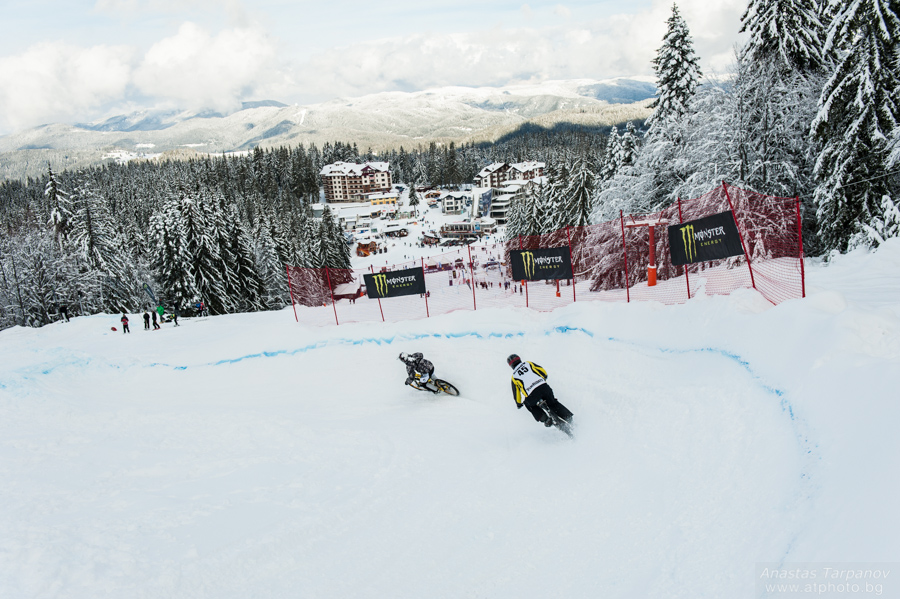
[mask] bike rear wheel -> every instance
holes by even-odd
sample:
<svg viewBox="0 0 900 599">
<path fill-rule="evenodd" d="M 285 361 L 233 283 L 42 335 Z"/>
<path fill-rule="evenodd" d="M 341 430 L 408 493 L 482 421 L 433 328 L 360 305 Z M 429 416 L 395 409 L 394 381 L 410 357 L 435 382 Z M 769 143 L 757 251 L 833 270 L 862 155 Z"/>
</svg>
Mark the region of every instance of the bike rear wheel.
<svg viewBox="0 0 900 599">
<path fill-rule="evenodd" d="M 454 396 L 458 396 L 459 392 L 457 388 L 448 382 L 434 377 L 433 381 L 439 390 L 450 395 Z"/>
</svg>

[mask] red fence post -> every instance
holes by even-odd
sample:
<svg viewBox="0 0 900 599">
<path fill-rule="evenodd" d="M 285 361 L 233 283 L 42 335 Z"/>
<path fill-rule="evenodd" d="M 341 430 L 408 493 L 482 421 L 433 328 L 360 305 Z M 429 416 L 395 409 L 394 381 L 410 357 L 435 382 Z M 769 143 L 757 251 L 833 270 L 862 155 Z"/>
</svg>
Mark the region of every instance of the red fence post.
<svg viewBox="0 0 900 599">
<path fill-rule="evenodd" d="M 383 322 L 385 322 L 385 318 L 384 318 L 382 305 L 380 301 L 380 298 L 376 298 L 378 302 L 380 311 L 382 318 Z M 373 275 L 374 273 L 374 269 L 372 265 L 370 263 L 370 271 Z"/>
<path fill-rule="evenodd" d="M 426 307 L 426 318 L 430 317 L 429 309 L 428 304 L 428 290 L 426 284 L 426 290 L 424 294 L 425 303 Z M 421 261 L 423 276 L 423 281 L 425 280 L 424 257 L 421 257 Z"/>
<path fill-rule="evenodd" d="M 329 270 L 327 266 L 325 267 L 326 277 L 332 302 L 333 309 L 335 315 L 336 325 L 339 326 L 338 315 L 337 317 L 336 306 L 334 299 L 333 291 L 330 280 Z"/>
<path fill-rule="evenodd" d="M 801 275 L 801 297 L 805 299 L 805 279 L 804 254 L 800 207 L 799 194 L 795 199 L 797 219 L 797 226 L 799 246 L 799 255 Z"/>
<path fill-rule="evenodd" d="M 625 272 L 625 278 L 626 296 L 627 302 L 630 302 L 630 295 L 628 277 L 627 250 L 626 242 L 625 237 L 624 218 L 622 209 L 620 212 L 620 220 L 622 235 L 623 245 L 623 249 Z"/>
<path fill-rule="evenodd" d="M 286 264 L 286 268 L 288 280 L 289 293 L 291 298 L 292 306 L 295 316 L 295 320 L 299 323 L 298 315 L 297 317 L 296 307 L 292 290 L 290 274 L 290 266 Z"/>
<path fill-rule="evenodd" d="M 689 275 L 688 270 L 689 264 L 685 264 L 683 267 L 686 280 L 687 294 L 688 299 L 691 299 L 689 280 Z M 679 224 L 683 223 L 682 206 L 680 196 L 677 200 L 678 206 L 679 220 Z"/>
<path fill-rule="evenodd" d="M 751 284 L 754 289 L 756 289 L 754 276 L 750 259 L 746 249 L 746 247 L 741 230 L 741 226 L 738 222 L 734 207 L 727 189 L 726 183 L 723 180 L 722 185 L 727 199 L 737 228 L 738 228 L 739 236 L 747 263 L 751 278 Z"/>
<path fill-rule="evenodd" d="M 567 238 L 567 244 L 569 248 L 570 259 L 570 263 L 572 267 L 572 271 L 573 303 L 576 301 L 575 290 L 575 286 L 576 282 L 574 266 L 571 244 L 570 234 L 569 231 L 570 228 L 567 224 L 566 228 Z"/>
<path fill-rule="evenodd" d="M 528 288 L 527 284 L 527 280 L 523 280 L 522 283 L 525 289 L 526 303 L 526 307 L 529 307 Z M 523 237 L 519 236 L 520 249 L 523 249 L 522 238 Z"/>
<path fill-rule="evenodd" d="M 471 243 L 467 247 L 469 259 L 470 273 L 471 279 L 471 286 L 473 297 L 473 310 L 477 310 L 475 294 L 474 266 L 473 265 L 471 253 Z"/>
</svg>

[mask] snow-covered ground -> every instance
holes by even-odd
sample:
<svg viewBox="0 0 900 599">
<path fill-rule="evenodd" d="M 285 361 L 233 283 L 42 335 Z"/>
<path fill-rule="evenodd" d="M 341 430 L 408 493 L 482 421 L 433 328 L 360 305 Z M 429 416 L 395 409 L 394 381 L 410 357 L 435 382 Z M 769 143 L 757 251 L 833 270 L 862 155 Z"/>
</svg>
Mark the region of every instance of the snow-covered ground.
<svg viewBox="0 0 900 599">
<path fill-rule="evenodd" d="M 111 331 L 118 315 L 82 317 L 40 328 L 0 331 L 0 597 L 419 598 L 498 597 L 757 597 L 756 563 L 900 562 L 899 397 L 900 381 L 900 239 L 873 253 L 857 251 L 827 265 L 808 261 L 807 298 L 772 306 L 753 291 L 693 299 L 684 304 L 580 302 L 552 312 L 492 308 L 404 322 L 309 327 L 295 323 L 292 310 L 184 320 L 147 333 L 135 315 L 132 334 Z M 513 351 L 546 367 L 557 396 L 576 414 L 576 440 L 539 425 L 513 403 L 505 357 Z M 461 392 L 460 397 L 432 396 L 404 387 L 400 351 L 422 351 Z M 884 598 L 900 594 L 900 567 L 880 582 Z"/>
</svg>

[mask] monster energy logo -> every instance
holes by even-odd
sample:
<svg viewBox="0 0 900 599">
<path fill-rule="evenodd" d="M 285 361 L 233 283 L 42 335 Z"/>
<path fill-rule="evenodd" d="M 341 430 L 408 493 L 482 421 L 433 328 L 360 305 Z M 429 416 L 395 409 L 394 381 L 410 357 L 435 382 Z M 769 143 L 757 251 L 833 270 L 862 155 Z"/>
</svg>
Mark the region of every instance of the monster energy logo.
<svg viewBox="0 0 900 599">
<path fill-rule="evenodd" d="M 694 225 L 689 224 L 681 227 L 682 241 L 684 245 L 685 253 L 688 262 L 693 262 L 697 255 L 696 248 L 696 240 L 694 232 Z"/>
<path fill-rule="evenodd" d="M 367 290 L 371 297 L 384 298 L 425 292 L 424 281 L 421 268 L 365 275 Z"/>
<path fill-rule="evenodd" d="M 669 244 L 673 265 L 680 265 L 720 259 L 743 254 L 739 231 L 731 211 L 726 211 L 721 213 L 668 227 Z"/>
<path fill-rule="evenodd" d="M 378 295 L 382 297 L 388 295 L 388 287 L 387 276 L 384 274 L 378 274 L 373 277 L 376 288 Z"/>
<path fill-rule="evenodd" d="M 522 252 L 521 257 L 522 257 L 524 270 L 525 270 L 526 278 L 531 279 L 534 277 L 535 271 L 535 261 L 534 256 L 532 252 Z"/>
</svg>

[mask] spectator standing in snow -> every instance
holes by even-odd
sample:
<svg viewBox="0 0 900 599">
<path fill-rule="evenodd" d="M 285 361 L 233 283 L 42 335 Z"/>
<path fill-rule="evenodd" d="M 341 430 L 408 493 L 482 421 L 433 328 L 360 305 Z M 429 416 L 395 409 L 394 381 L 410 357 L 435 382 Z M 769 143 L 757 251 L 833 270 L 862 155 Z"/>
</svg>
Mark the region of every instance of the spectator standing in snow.
<svg viewBox="0 0 900 599">
<path fill-rule="evenodd" d="M 154 311 L 152 312 L 152 316 L 153 330 L 161 329 L 157 321 L 157 313 L 158 312 Z"/>
<path fill-rule="evenodd" d="M 156 309 L 156 311 L 159 316 L 159 321 L 162 322 L 163 320 L 164 308 L 162 304 L 159 304 Z"/>
<path fill-rule="evenodd" d="M 179 326 L 178 322 L 179 312 L 177 305 L 173 305 L 173 312 L 174 326 Z"/>
<path fill-rule="evenodd" d="M 129 320 L 126 314 L 124 312 L 120 320 L 122 324 L 123 330 L 123 334 L 128 333 L 130 333 L 129 324 Z"/>
<path fill-rule="evenodd" d="M 66 322 L 69 322 L 68 310 L 66 305 L 60 305 L 59 308 L 59 312 L 62 318 L 64 318 Z"/>
<path fill-rule="evenodd" d="M 150 328 L 150 315 L 146 310 L 143 314 L 144 326 L 145 330 L 149 330 Z"/>
</svg>

